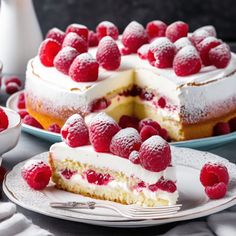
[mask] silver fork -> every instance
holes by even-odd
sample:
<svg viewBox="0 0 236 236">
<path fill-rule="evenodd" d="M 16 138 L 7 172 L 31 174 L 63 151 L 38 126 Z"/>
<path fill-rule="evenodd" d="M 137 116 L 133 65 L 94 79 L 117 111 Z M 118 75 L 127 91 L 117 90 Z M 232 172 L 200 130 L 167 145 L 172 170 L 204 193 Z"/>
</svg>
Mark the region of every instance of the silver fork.
<svg viewBox="0 0 236 236">
<path fill-rule="evenodd" d="M 169 206 L 146 207 L 139 206 L 134 204 L 130 205 L 116 205 L 108 203 L 103 203 L 91 201 L 85 202 L 78 202 L 74 201 L 72 202 L 51 202 L 50 205 L 53 208 L 68 209 L 66 210 L 75 209 L 87 209 L 104 208 L 112 210 L 116 212 L 120 215 L 127 218 L 132 219 L 140 220 L 143 219 L 158 219 L 168 217 L 177 213 L 180 209 L 182 205 L 181 204 Z"/>
</svg>

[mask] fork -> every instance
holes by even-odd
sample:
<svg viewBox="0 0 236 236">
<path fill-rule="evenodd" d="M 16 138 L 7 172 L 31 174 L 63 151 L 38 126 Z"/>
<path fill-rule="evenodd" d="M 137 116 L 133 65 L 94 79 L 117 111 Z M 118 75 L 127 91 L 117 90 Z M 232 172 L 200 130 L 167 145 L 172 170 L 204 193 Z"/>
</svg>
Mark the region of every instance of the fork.
<svg viewBox="0 0 236 236">
<path fill-rule="evenodd" d="M 181 204 L 168 206 L 147 207 L 143 207 L 138 205 L 133 204 L 131 205 L 124 205 L 116 206 L 112 204 L 106 203 L 98 203 L 93 201 L 83 202 L 79 202 L 73 201 L 71 202 L 51 202 L 50 205 L 53 208 L 68 209 L 66 210 L 75 209 L 90 209 L 92 210 L 96 208 L 104 208 L 112 210 L 116 212 L 120 215 L 126 218 L 138 220 L 149 219 L 158 219 L 168 217 L 177 213 L 180 209 L 182 205 Z"/>
</svg>

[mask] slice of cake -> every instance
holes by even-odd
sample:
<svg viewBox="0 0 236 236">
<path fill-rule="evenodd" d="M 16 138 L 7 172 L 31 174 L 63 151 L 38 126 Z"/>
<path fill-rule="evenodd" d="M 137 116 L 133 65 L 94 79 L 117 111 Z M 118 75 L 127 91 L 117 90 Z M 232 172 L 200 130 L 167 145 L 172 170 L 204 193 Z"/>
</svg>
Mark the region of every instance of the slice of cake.
<svg viewBox="0 0 236 236">
<path fill-rule="evenodd" d="M 147 206 L 170 205 L 175 204 L 178 198 L 178 193 L 176 187 L 175 167 L 171 165 L 171 152 L 169 144 L 159 136 L 153 136 L 142 142 L 138 131 L 133 128 L 129 128 L 121 129 L 115 121 L 104 113 L 100 113 L 93 117 L 87 126 L 80 115 L 74 115 L 67 121 L 62 129 L 62 135 L 64 142 L 53 144 L 50 149 L 49 161 L 52 171 L 52 179 L 58 188 L 68 191 L 99 199 L 113 201 L 125 204 L 138 204 Z M 92 145 L 88 145 L 89 138 Z"/>
</svg>

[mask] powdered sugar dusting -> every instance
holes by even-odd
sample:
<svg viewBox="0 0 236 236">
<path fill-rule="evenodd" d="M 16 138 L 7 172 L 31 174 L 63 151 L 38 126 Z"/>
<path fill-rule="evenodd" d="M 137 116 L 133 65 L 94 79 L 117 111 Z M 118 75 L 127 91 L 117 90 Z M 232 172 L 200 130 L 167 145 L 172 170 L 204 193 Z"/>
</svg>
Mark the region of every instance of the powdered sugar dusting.
<svg viewBox="0 0 236 236">
<path fill-rule="evenodd" d="M 176 41 L 175 41 L 174 45 L 175 43 L 176 49 L 178 51 L 184 47 L 186 46 L 193 45 L 191 41 L 186 37 L 182 37 L 184 38 L 181 38 Z"/>
</svg>

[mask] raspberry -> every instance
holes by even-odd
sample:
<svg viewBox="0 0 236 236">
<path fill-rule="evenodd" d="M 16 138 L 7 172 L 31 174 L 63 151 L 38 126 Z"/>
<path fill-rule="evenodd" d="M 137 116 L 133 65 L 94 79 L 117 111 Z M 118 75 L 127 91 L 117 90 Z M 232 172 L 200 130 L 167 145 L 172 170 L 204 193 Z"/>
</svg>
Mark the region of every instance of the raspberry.
<svg viewBox="0 0 236 236">
<path fill-rule="evenodd" d="M 53 124 L 49 126 L 48 131 L 56 133 L 60 133 L 61 131 L 61 129 L 59 125 L 57 124 Z"/>
<path fill-rule="evenodd" d="M 99 43 L 96 54 L 96 58 L 98 62 L 104 69 L 109 70 L 115 70 L 119 68 L 121 60 L 121 55 L 118 47 L 115 41 L 110 36 L 106 36 L 102 38 Z"/>
<path fill-rule="evenodd" d="M 142 143 L 142 144 L 139 151 L 140 164 L 146 169 L 150 171 L 157 172 L 159 172 L 166 169 L 171 162 L 171 152 L 169 144 L 163 139 L 159 136 L 156 135 L 151 137 Z"/>
<path fill-rule="evenodd" d="M 9 120 L 8 117 L 3 108 L 0 107 L 0 128 L 3 129 L 7 129 L 9 124 Z"/>
<path fill-rule="evenodd" d="M 145 125 L 145 127 L 144 125 L 140 132 L 140 135 L 143 142 L 149 138 L 154 135 L 158 135 L 159 134 L 158 130 L 149 125 Z"/>
<path fill-rule="evenodd" d="M 155 20 L 150 22 L 149 22 L 146 27 L 147 34 L 149 39 L 149 41 L 153 39 L 153 38 L 160 37 L 164 37 L 165 35 L 166 30 L 167 26 L 165 23 L 159 20 Z"/>
<path fill-rule="evenodd" d="M 166 106 L 166 102 L 165 98 L 161 97 L 160 97 L 157 102 L 157 104 L 160 108 L 164 109 Z"/>
<path fill-rule="evenodd" d="M 229 180 L 229 176 L 227 168 L 222 164 L 220 163 L 206 163 L 202 168 L 200 174 L 200 180 L 203 186 L 212 186 L 215 184 L 222 182 L 226 185 L 228 185 Z"/>
<path fill-rule="evenodd" d="M 89 134 L 88 129 L 85 123 L 83 118 L 78 114 L 75 114 L 70 117 L 67 120 L 63 126 L 61 130 L 61 134 L 63 139 L 68 146 L 73 147 L 77 147 L 81 146 L 86 145 L 89 143 Z"/>
<path fill-rule="evenodd" d="M 204 39 L 198 44 L 196 46 L 199 53 L 202 61 L 205 66 L 207 66 L 211 65 L 211 63 L 209 57 L 209 51 L 213 48 L 221 44 L 221 42 L 220 40 L 215 38 L 211 36 Z"/>
<path fill-rule="evenodd" d="M 215 184 L 212 186 L 207 186 L 205 189 L 205 191 L 207 195 L 210 199 L 218 199 L 223 198 L 226 194 L 227 190 L 227 186 L 222 182 Z"/>
<path fill-rule="evenodd" d="M 77 50 L 76 49 L 69 46 L 67 46 L 61 49 L 54 59 L 54 65 L 57 70 L 67 75 L 68 75 L 69 71 L 69 69 L 73 61 L 79 54 Z"/>
<path fill-rule="evenodd" d="M 72 79 L 77 82 L 87 82 L 96 81 L 98 78 L 98 71 L 99 65 L 95 59 L 88 53 L 85 53 L 78 55 L 74 60 L 69 70 L 69 74 Z"/>
<path fill-rule="evenodd" d="M 124 115 L 120 118 L 119 122 L 119 126 L 122 128 L 125 128 L 130 127 L 134 128 L 138 130 L 139 120 L 135 117 Z"/>
<path fill-rule="evenodd" d="M 20 89 L 20 88 L 17 83 L 13 82 L 10 82 L 6 85 L 5 90 L 7 94 L 12 94 L 19 91 Z"/>
<path fill-rule="evenodd" d="M 25 116 L 29 114 L 28 113 L 26 110 L 22 110 L 18 111 L 19 116 L 20 114 L 21 119 L 24 119 Z"/>
<path fill-rule="evenodd" d="M 114 135 L 111 141 L 110 148 L 111 153 L 112 153 L 115 155 L 120 156 L 126 158 L 128 158 L 131 152 L 135 150 L 138 151 L 142 143 L 141 138 L 137 130 L 133 128 L 124 128 L 126 129 L 121 129 L 119 132 Z"/>
<path fill-rule="evenodd" d="M 47 32 L 46 37 L 46 38 L 50 38 L 55 40 L 60 44 L 62 44 L 65 37 L 65 33 L 61 30 L 55 27 L 51 29 Z"/>
<path fill-rule="evenodd" d="M 173 68 L 177 76 L 185 76 L 195 74 L 199 72 L 201 68 L 201 60 L 199 55 L 197 51 L 194 46 L 187 46 L 183 48 L 182 48 L 176 55 L 173 62 Z"/>
<path fill-rule="evenodd" d="M 236 117 L 234 118 L 232 118 L 229 122 L 231 132 L 236 131 Z"/>
<path fill-rule="evenodd" d="M 142 89 L 144 90 L 141 91 L 140 98 L 143 100 L 150 101 L 154 98 L 154 94 L 150 91 Z"/>
<path fill-rule="evenodd" d="M 25 124 L 32 126 L 36 128 L 43 129 L 42 125 L 35 119 L 31 116 L 30 115 L 26 115 L 23 120 L 22 122 Z"/>
<path fill-rule="evenodd" d="M 101 99 L 97 99 L 92 102 L 90 110 L 91 112 L 95 112 L 106 109 L 111 103 L 110 101 L 109 101 L 105 98 L 99 98 Z"/>
<path fill-rule="evenodd" d="M 51 170 L 49 166 L 43 161 L 39 160 L 28 160 L 22 168 L 21 173 L 21 174 L 24 179 L 30 187 L 36 190 L 41 190 L 45 188 L 48 184 L 51 176 Z"/>
<path fill-rule="evenodd" d="M 98 39 L 101 40 L 103 37 L 108 36 L 109 36 L 115 40 L 117 40 L 119 35 L 119 31 L 117 27 L 111 22 L 107 21 L 104 21 L 100 22 L 96 28 L 96 31 Z"/>
<path fill-rule="evenodd" d="M 136 53 L 139 47 L 148 42 L 148 38 L 145 30 L 143 26 L 137 22 L 136 21 L 132 21 L 125 29 L 122 36 L 122 42 L 125 48 L 128 48 L 131 53 Z"/>
<path fill-rule="evenodd" d="M 150 45 L 148 53 L 148 59 L 151 65 L 152 65 L 158 68 L 163 68 L 172 67 L 173 60 L 176 52 L 176 50 L 175 46 L 168 38 L 162 37 L 155 39 Z"/>
<path fill-rule="evenodd" d="M 69 25 L 66 29 L 66 34 L 71 33 L 69 32 L 73 32 L 75 33 L 79 36 L 83 38 L 87 43 L 88 39 L 88 28 L 86 26 L 79 24 L 73 24 Z"/>
<path fill-rule="evenodd" d="M 76 34 L 77 33 L 71 32 L 67 34 L 63 42 L 62 46 L 63 48 L 69 46 L 76 49 L 78 52 L 80 54 L 88 51 L 88 48 L 87 41 L 86 41 L 81 37 Z"/>
<path fill-rule="evenodd" d="M 189 38 L 185 37 L 183 37 L 181 38 L 176 41 L 175 41 L 174 45 L 176 46 L 176 50 L 177 52 L 181 49 L 186 46 L 190 46 L 193 45 L 191 41 L 190 42 Z"/>
<path fill-rule="evenodd" d="M 224 43 L 222 44 L 211 49 L 210 48 L 209 55 L 209 59 L 211 64 L 218 68 L 224 68 L 228 65 L 231 58 L 231 52 L 229 46 L 226 44 Z"/>
<path fill-rule="evenodd" d="M 93 32 L 95 31 L 90 30 L 88 36 L 88 41 L 89 47 L 93 47 L 98 45 L 99 41 L 97 35 L 97 33 Z"/>
<path fill-rule="evenodd" d="M 13 76 L 5 78 L 5 83 L 6 87 L 9 83 L 16 83 L 20 88 L 22 85 L 22 83 L 19 77 L 15 76 Z"/>
<path fill-rule="evenodd" d="M 186 22 L 179 21 L 177 21 L 173 23 L 167 27 L 166 32 L 166 37 L 170 39 L 170 41 L 174 42 L 180 38 L 185 37 L 187 36 L 189 28 L 188 24 L 184 23 Z"/>
<path fill-rule="evenodd" d="M 97 175 L 95 171 L 93 170 L 88 170 L 86 173 L 87 181 L 90 183 L 95 183 L 97 180 Z"/>
<path fill-rule="evenodd" d="M 123 47 L 120 49 L 121 55 L 128 55 L 133 53 L 131 49 L 130 51 L 130 49 L 126 47 Z"/>
<path fill-rule="evenodd" d="M 159 134 L 164 140 L 168 141 L 169 139 L 168 131 L 166 129 L 162 128 L 159 130 Z"/>
<path fill-rule="evenodd" d="M 25 97 L 24 93 L 23 93 L 19 94 L 19 95 L 17 103 L 17 108 L 20 109 L 25 109 Z"/>
<path fill-rule="evenodd" d="M 52 67 L 53 65 L 53 61 L 58 52 L 60 51 L 61 47 L 61 46 L 56 40 L 48 38 L 49 39 L 44 40 L 41 44 L 39 50 L 39 58 L 42 64 L 47 67 Z"/>
<path fill-rule="evenodd" d="M 109 116 L 102 112 L 94 116 L 91 120 L 89 124 L 89 127 L 90 141 L 94 148 L 97 152 L 109 152 L 110 150 L 110 144 L 112 137 L 121 129 L 118 125 L 115 120 L 114 120 Z"/>
<path fill-rule="evenodd" d="M 222 135 L 230 133 L 230 127 L 228 123 L 222 122 L 220 122 L 216 124 L 213 129 L 213 135 L 215 136 Z"/>
<path fill-rule="evenodd" d="M 161 127 L 158 123 L 158 122 L 152 120 L 152 119 L 147 118 L 145 119 L 144 119 L 139 122 L 139 130 L 140 132 L 142 128 L 147 125 L 151 126 L 158 131 L 162 128 Z"/>
<path fill-rule="evenodd" d="M 143 45 L 139 48 L 137 52 L 138 56 L 142 59 L 147 59 L 148 58 L 149 44 L 145 44 Z"/>
<path fill-rule="evenodd" d="M 60 173 L 62 174 L 64 178 L 69 180 L 73 175 L 75 172 L 76 174 L 76 171 L 72 171 L 72 170 L 65 168 L 67 169 L 65 169 Z"/>
<path fill-rule="evenodd" d="M 139 152 L 135 150 L 131 152 L 128 158 L 129 158 L 130 161 L 134 164 L 140 164 L 139 156 Z"/>
<path fill-rule="evenodd" d="M 177 188 L 174 182 L 170 180 L 164 180 L 162 177 L 157 183 L 150 185 L 149 185 L 148 189 L 154 192 L 155 192 L 159 189 L 164 191 L 172 193 L 176 191 Z"/>
</svg>

